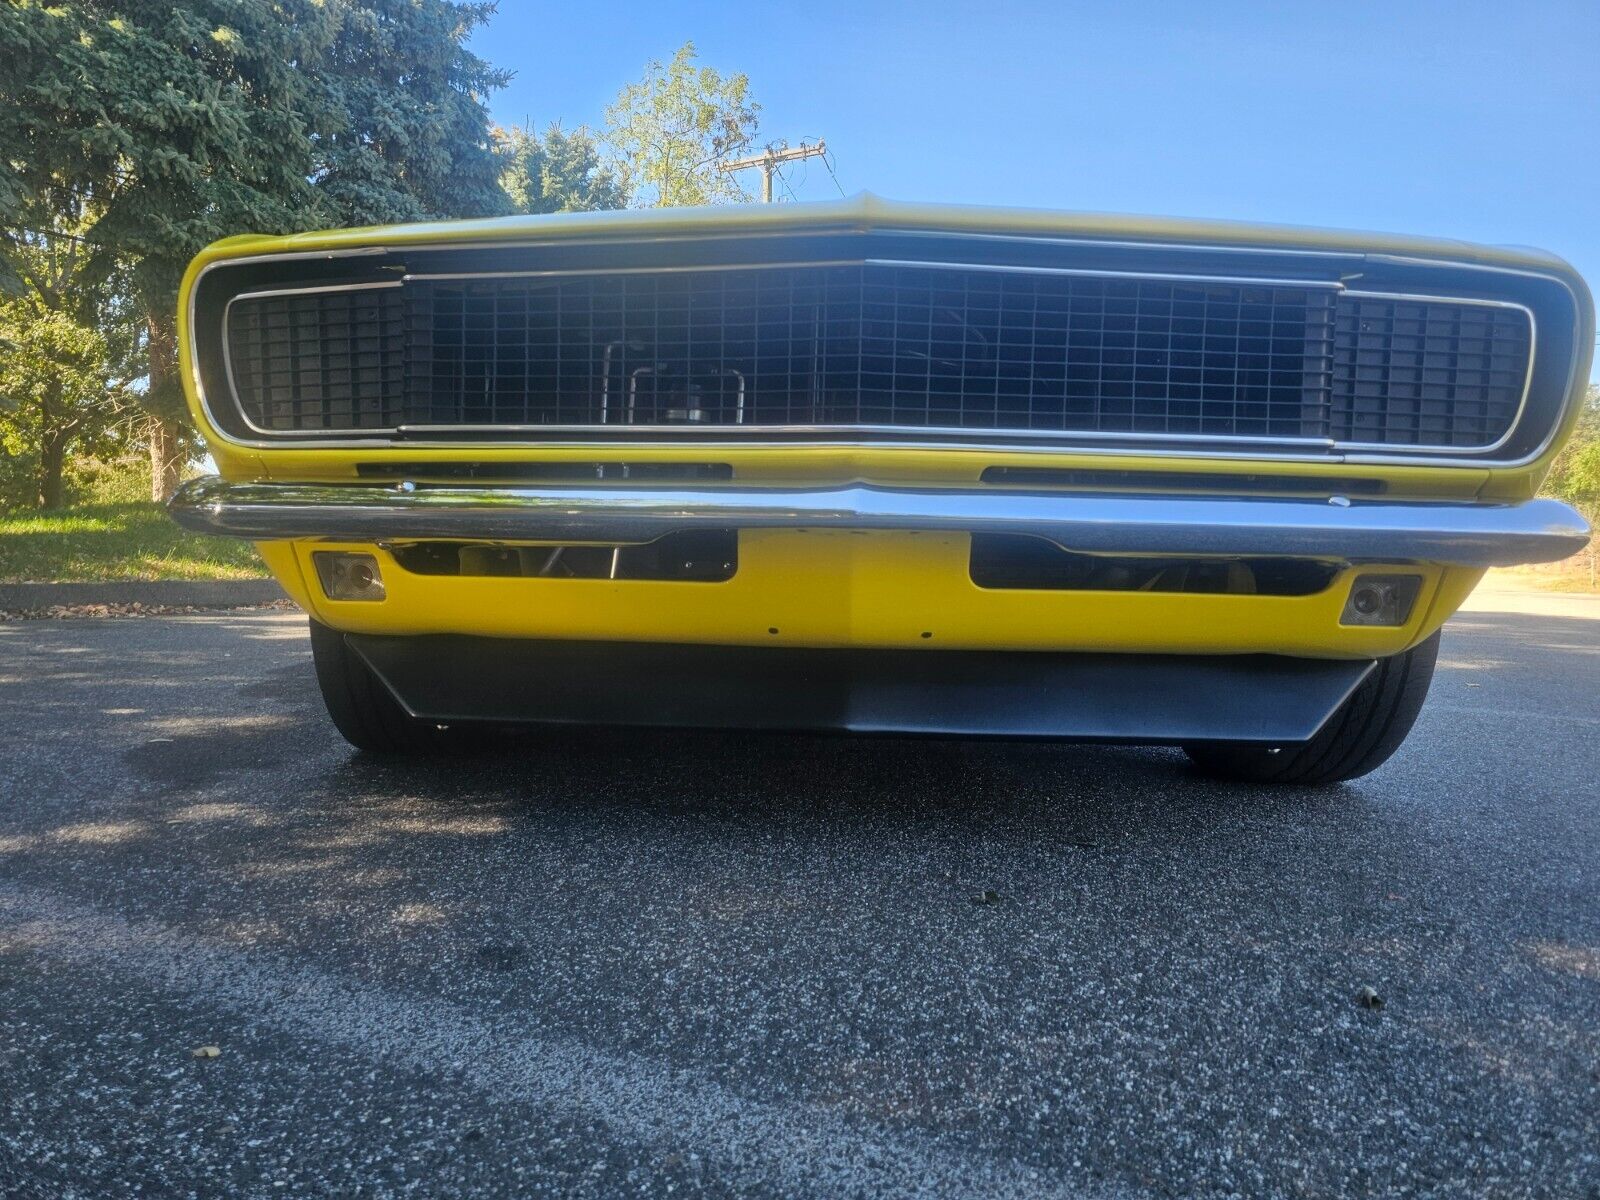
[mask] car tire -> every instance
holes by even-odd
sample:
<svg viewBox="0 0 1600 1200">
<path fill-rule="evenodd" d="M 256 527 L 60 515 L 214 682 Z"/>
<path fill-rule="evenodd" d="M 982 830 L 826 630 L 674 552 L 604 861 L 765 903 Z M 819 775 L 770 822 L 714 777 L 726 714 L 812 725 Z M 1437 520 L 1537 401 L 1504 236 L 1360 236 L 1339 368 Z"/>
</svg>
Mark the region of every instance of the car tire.
<svg viewBox="0 0 1600 1200">
<path fill-rule="evenodd" d="M 347 643 L 344 634 L 313 620 L 309 623 L 316 676 L 329 716 L 342 736 L 358 750 L 382 754 L 440 753 L 450 744 L 449 730 L 411 716 L 365 662 Z"/>
<path fill-rule="evenodd" d="M 1396 751 L 1416 721 L 1434 673 L 1440 638 L 1438 633 L 1406 652 L 1380 661 L 1355 692 L 1311 740 L 1303 744 L 1278 747 L 1231 743 L 1195 743 L 1182 747 L 1198 768 L 1215 777 L 1262 784 L 1297 785 L 1326 785 L 1358 778 L 1376 769 Z"/>
</svg>

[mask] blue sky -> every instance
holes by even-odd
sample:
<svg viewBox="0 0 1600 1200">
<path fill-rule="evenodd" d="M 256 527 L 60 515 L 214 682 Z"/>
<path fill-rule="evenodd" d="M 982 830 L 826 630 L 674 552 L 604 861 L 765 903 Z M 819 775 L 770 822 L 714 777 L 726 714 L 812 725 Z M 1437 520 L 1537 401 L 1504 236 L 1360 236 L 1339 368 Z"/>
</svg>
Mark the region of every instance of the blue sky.
<svg viewBox="0 0 1600 1200">
<path fill-rule="evenodd" d="M 1106 0 L 1100 3 L 704 3 L 542 3 L 504 0 L 473 48 L 518 75 L 491 103 L 498 121 L 597 125 L 617 89 L 691 37 L 708 65 L 747 73 L 762 109 L 761 138 L 826 137 L 844 191 L 867 189 L 894 198 L 1242 219 L 1395 231 L 1539 246 L 1565 256 L 1600 286 L 1600 81 L 1600 0 L 1313 2 Z M 814 159 L 788 176 L 796 197 L 820 200 L 840 191 Z"/>
</svg>

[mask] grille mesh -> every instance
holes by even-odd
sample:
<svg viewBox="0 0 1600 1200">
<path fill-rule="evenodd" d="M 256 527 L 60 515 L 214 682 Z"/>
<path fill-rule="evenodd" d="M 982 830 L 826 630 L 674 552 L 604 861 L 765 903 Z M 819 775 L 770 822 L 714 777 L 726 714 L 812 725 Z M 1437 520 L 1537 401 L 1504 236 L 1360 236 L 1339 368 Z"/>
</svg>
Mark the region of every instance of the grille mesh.
<svg viewBox="0 0 1600 1200">
<path fill-rule="evenodd" d="M 1402 445 L 1484 446 L 1495 442 L 1508 431 L 1522 400 L 1528 367 L 1531 331 L 1526 313 L 1518 309 L 1373 297 L 1345 297 L 1338 306 L 1332 374 L 1331 435 L 1340 441 Z"/>
<path fill-rule="evenodd" d="M 1395 444 L 1486 445 L 1510 428 L 1525 377 L 1530 334 L 1522 311 L 1460 304 L 1343 297 L 1326 288 L 870 264 L 471 280 L 414 280 L 400 288 L 241 299 L 233 305 L 227 337 L 241 403 L 250 421 L 267 430 L 308 431 L 427 425 L 659 425 L 919 428 L 1146 435 L 1337 439 Z"/>
<path fill-rule="evenodd" d="M 403 420 L 401 404 L 406 367 L 404 301 L 399 289 L 368 289 L 250 298 L 233 304 L 228 324 L 229 352 L 236 386 L 247 417 L 260 428 L 272 430 L 333 430 L 390 428 Z"/>
</svg>

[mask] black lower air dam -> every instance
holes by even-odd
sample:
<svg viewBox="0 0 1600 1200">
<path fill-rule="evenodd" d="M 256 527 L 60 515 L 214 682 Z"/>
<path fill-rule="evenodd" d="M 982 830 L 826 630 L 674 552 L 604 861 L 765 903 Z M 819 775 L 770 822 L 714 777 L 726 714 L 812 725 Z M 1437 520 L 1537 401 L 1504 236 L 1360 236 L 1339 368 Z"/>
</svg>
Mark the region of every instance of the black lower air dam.
<svg viewBox="0 0 1600 1200">
<path fill-rule="evenodd" d="M 1035 738 L 1129 743 L 1223 741 L 1287 744 L 1309 740 L 1373 669 L 1373 661 L 1306 660 L 1272 656 L 1152 656 L 974 651 L 816 649 L 495 639 L 450 635 L 396 637 L 352 634 L 346 638 L 412 715 L 438 722 L 472 721 Z"/>
</svg>

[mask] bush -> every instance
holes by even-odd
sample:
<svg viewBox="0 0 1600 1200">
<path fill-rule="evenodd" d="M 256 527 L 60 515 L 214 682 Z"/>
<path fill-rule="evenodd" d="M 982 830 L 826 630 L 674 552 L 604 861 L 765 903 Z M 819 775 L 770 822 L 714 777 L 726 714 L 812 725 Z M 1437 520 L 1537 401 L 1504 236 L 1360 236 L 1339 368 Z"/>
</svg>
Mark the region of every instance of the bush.
<svg viewBox="0 0 1600 1200">
<path fill-rule="evenodd" d="M 78 458 L 71 463 L 68 474 L 68 505 L 102 505 L 146 502 L 150 499 L 150 462 L 146 455 L 130 455 L 111 459 Z"/>
<path fill-rule="evenodd" d="M 1556 458 L 1543 490 L 1545 494 L 1569 501 L 1593 517 L 1600 505 L 1600 387 L 1591 387 L 1572 438 Z"/>
<path fill-rule="evenodd" d="M 141 454 L 106 459 L 78 456 L 67 459 L 63 473 L 63 507 L 68 509 L 89 505 L 134 503 L 148 501 L 150 489 L 149 460 Z M 16 515 L 37 511 L 37 456 L 0 454 L 0 513 Z"/>
</svg>

